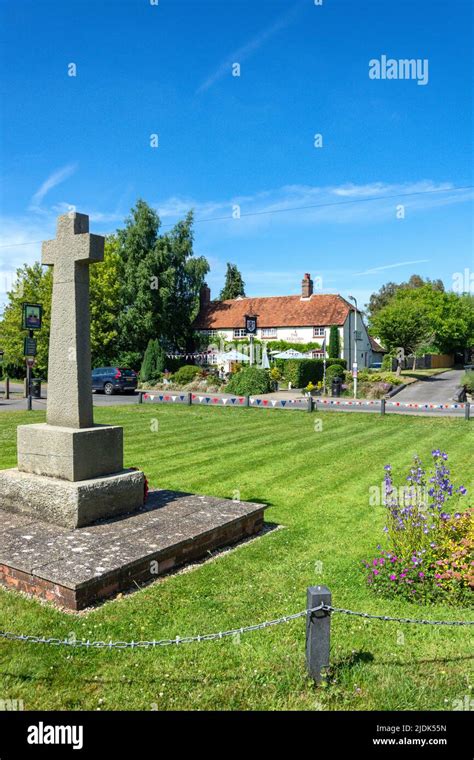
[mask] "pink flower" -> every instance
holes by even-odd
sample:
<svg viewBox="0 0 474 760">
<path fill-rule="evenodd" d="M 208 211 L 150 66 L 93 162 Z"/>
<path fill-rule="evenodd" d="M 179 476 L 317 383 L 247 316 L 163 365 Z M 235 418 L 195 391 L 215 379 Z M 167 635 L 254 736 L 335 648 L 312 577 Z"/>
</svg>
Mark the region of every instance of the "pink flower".
<svg viewBox="0 0 474 760">
<path fill-rule="evenodd" d="M 391 574 L 390 576 L 390 580 L 393 581 L 394 581 L 398 578 L 397 577 L 395 574 Z"/>
</svg>

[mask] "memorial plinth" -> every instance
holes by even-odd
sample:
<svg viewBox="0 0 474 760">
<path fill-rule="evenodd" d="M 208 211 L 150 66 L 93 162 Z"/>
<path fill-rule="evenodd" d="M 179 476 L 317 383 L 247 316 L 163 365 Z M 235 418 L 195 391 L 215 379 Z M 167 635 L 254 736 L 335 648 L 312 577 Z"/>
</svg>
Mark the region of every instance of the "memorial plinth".
<svg viewBox="0 0 474 760">
<path fill-rule="evenodd" d="M 29 593 L 73 610 L 79 610 L 186 563 L 209 555 L 212 551 L 258 533 L 263 527 L 264 505 L 232 501 L 176 492 L 152 491 L 144 505 L 145 478 L 143 472 L 123 469 L 123 430 L 118 426 L 94 425 L 91 380 L 89 285 L 89 265 L 103 260 L 104 238 L 89 234 L 89 221 L 86 215 L 74 213 L 59 217 L 56 240 L 43 243 L 42 262 L 54 267 L 48 377 L 47 424 L 22 425 L 17 428 L 18 468 L 0 471 L 0 583 L 10 588 Z"/>
<path fill-rule="evenodd" d="M 91 378 L 89 285 L 89 265 L 104 260 L 104 237 L 89 234 L 89 217 L 83 214 L 73 213 L 58 217 L 56 240 L 43 242 L 41 263 L 53 267 L 53 284 L 48 375 L 47 424 L 20 426 L 17 431 L 18 469 L 0 471 L 0 508 L 29 515 L 68 528 L 79 528 L 99 519 L 132 512 L 144 505 L 144 474 L 131 470 L 125 470 L 123 463 L 123 429 L 116 426 L 94 425 Z"/>
</svg>

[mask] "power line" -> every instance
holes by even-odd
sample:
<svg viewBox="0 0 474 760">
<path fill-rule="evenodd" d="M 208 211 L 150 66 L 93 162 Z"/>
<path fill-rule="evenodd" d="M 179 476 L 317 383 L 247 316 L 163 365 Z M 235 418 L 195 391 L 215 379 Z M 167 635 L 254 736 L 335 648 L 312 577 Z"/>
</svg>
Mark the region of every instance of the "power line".
<svg viewBox="0 0 474 760">
<path fill-rule="evenodd" d="M 367 198 L 363 198 L 309 205 L 242 213 L 239 217 L 229 216 L 224 216 L 195 219 L 194 224 L 217 221 L 234 220 L 246 217 L 284 213 L 321 208 L 334 207 L 385 200 L 389 200 L 431 194 L 451 192 L 456 192 L 465 190 L 474 189 L 474 185 L 470 185 L 451 188 L 443 188 L 381 196 L 374 196 Z M 44 241 L 29 241 L 23 243 L 1 244 L 0 248 L 20 247 L 22 246 L 38 244 Z M 163 224 L 161 228 L 174 227 L 176 223 Z"/>
</svg>

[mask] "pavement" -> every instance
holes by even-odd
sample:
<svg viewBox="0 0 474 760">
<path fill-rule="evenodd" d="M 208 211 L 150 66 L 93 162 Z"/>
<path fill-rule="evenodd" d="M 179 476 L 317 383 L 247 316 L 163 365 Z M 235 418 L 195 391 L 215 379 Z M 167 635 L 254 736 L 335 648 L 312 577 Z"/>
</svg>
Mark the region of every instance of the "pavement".
<svg viewBox="0 0 474 760">
<path fill-rule="evenodd" d="M 396 401 L 404 402 L 425 403 L 447 403 L 453 400 L 456 391 L 461 384 L 461 378 L 464 374 L 464 370 L 450 370 L 450 371 L 434 376 L 424 378 L 416 382 L 409 385 L 393 397 Z"/>
</svg>

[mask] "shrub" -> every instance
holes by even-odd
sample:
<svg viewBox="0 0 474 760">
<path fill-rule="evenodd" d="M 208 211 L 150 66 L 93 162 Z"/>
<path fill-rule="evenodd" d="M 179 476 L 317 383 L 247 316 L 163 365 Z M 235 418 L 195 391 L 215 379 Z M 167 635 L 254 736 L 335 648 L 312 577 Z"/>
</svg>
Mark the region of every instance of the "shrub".
<svg viewBox="0 0 474 760">
<path fill-rule="evenodd" d="M 322 359 L 296 359 L 284 360 L 275 360 L 275 365 L 279 368 L 286 381 L 291 383 L 294 388 L 301 388 L 306 387 L 309 382 L 316 384 L 323 380 L 324 366 Z M 327 372 L 330 366 L 339 365 L 339 371 L 343 374 L 343 369 L 346 365 L 346 360 L 340 359 L 327 359 L 326 364 Z"/>
<path fill-rule="evenodd" d="M 237 395 L 251 395 L 267 393 L 271 391 L 273 386 L 269 371 L 255 367 L 248 367 L 233 375 L 226 388 L 226 392 L 233 393 Z"/>
<path fill-rule="evenodd" d="M 334 364 L 328 367 L 327 366 L 326 375 L 328 381 L 332 381 L 333 378 L 338 377 L 344 380 L 344 368 L 338 364 Z"/>
<path fill-rule="evenodd" d="M 463 513 L 458 511 L 456 502 L 467 493 L 463 485 L 456 488 L 450 479 L 450 472 L 446 464 L 447 454 L 436 449 L 432 453 L 434 467 L 427 477 L 420 458 L 416 457 L 406 481 L 407 485 L 398 489 L 393 484 L 390 465 L 385 465 L 384 497 L 387 519 L 384 531 L 387 537 L 387 548 L 379 547 L 379 555 L 364 565 L 368 571 L 367 582 L 378 593 L 424 602 L 433 601 L 444 595 L 446 602 L 464 603 L 474 587 L 474 573 L 469 561 L 474 547 L 474 532 L 473 509 Z M 448 507 L 453 500 L 455 505 Z"/>
<path fill-rule="evenodd" d="M 144 355 L 140 373 L 140 378 L 143 382 L 154 381 L 160 376 L 165 368 L 166 355 L 163 349 L 160 345 L 157 339 L 151 339 L 148 344 L 147 348 Z"/>
<path fill-rule="evenodd" d="M 474 394 L 474 371 L 470 371 L 465 373 L 462 377 L 461 381 L 461 385 L 465 386 L 467 390 L 470 394 Z"/>
<path fill-rule="evenodd" d="M 387 371 L 391 372 L 393 368 L 393 357 L 389 354 L 385 354 L 382 360 L 381 369 L 383 371 Z"/>
<path fill-rule="evenodd" d="M 328 350 L 328 354 L 330 358 L 338 358 L 340 353 L 340 339 L 339 328 L 334 325 L 330 327 L 330 334 Z"/>
<path fill-rule="evenodd" d="M 195 365 L 184 365 L 177 370 L 174 374 L 172 378 L 172 382 L 179 385 L 184 385 L 193 381 L 195 378 L 201 371 L 199 367 Z"/>
</svg>

